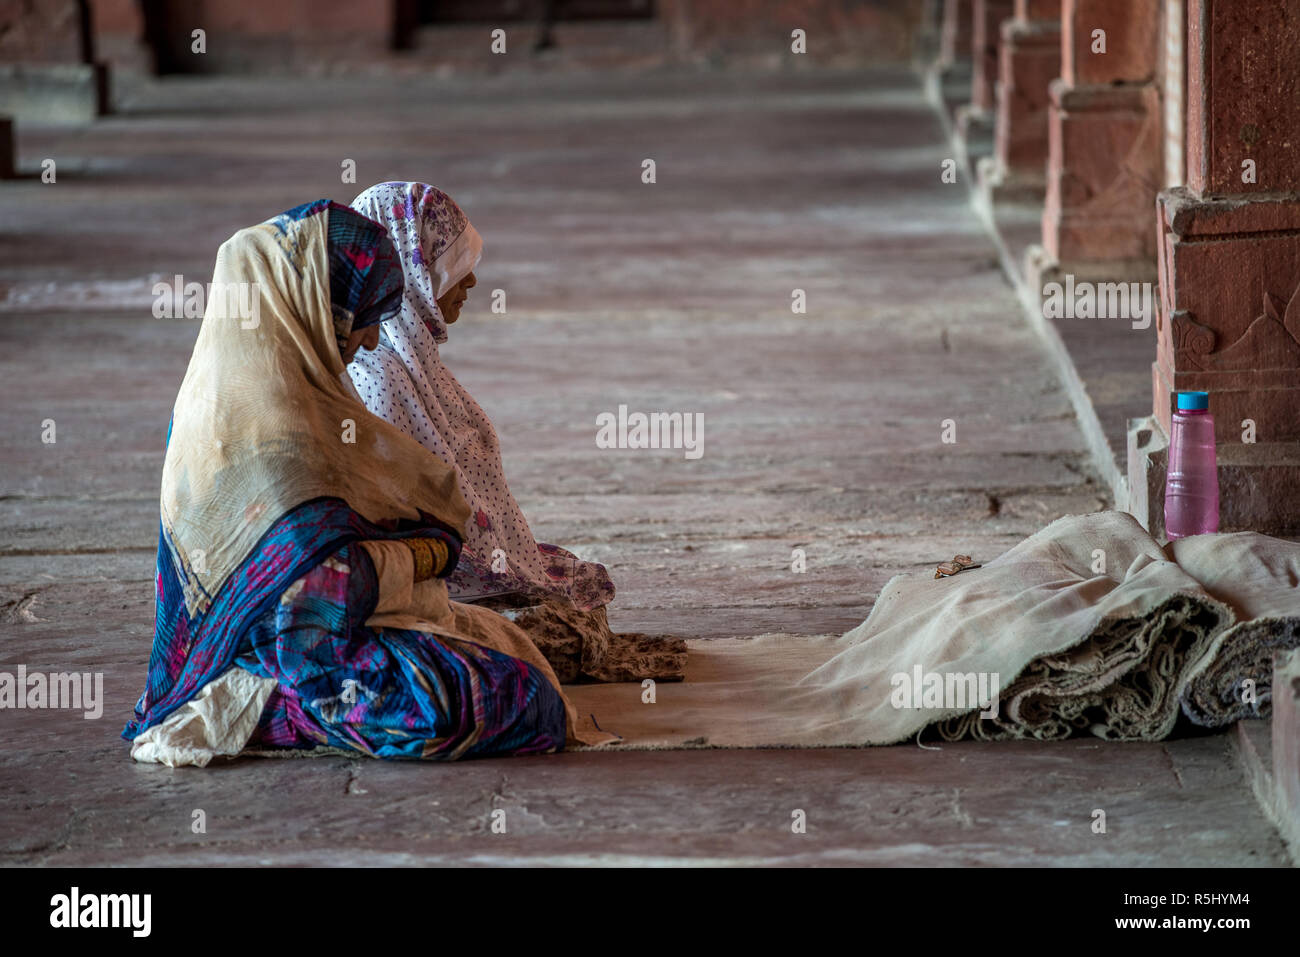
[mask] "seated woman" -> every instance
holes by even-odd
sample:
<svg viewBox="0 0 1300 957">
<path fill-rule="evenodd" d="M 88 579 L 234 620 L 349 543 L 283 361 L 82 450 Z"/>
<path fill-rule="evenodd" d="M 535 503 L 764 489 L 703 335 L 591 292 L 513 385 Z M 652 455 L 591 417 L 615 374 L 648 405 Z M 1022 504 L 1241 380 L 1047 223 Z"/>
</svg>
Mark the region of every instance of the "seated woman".
<svg viewBox="0 0 1300 957">
<path fill-rule="evenodd" d="M 163 471 L 155 637 L 145 690 L 124 733 L 137 760 L 198 764 L 248 748 L 329 746 L 379 757 L 447 759 L 475 755 L 556 751 L 569 742 L 608 740 L 581 730 L 552 670 L 522 631 L 491 611 L 449 603 L 445 580 L 455 567 L 469 510 L 450 467 L 404 433 L 365 411 L 345 372 L 359 346 L 375 347 L 379 321 L 400 308 L 403 281 L 395 250 L 382 227 L 341 204 L 319 200 L 237 233 L 219 249 L 208 308 L 174 408 Z"/>
<path fill-rule="evenodd" d="M 473 515 L 458 567 L 447 581 L 452 597 L 497 608 L 525 628 L 565 683 L 582 677 L 599 680 L 681 679 L 686 657 L 684 641 L 610 633 L 605 608 L 616 592 L 603 564 L 582 561 L 565 549 L 536 541 L 505 480 L 498 437 L 484 411 L 441 361 L 439 350 L 476 280 L 474 273 L 482 252 L 482 239 L 455 202 L 442 191 L 423 183 L 389 182 L 367 188 L 352 203 L 354 208 L 387 228 L 397 248 L 405 275 L 405 291 L 400 312 L 382 324 L 379 347 L 350 365 L 350 375 L 369 411 L 400 428 L 453 467 Z"/>
</svg>

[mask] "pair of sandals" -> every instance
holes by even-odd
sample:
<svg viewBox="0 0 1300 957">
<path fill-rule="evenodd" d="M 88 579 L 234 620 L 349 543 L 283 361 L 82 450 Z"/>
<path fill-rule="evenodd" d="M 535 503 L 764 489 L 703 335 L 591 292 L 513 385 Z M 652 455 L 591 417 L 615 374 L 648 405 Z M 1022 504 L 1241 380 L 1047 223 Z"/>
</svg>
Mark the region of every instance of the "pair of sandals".
<svg viewBox="0 0 1300 957">
<path fill-rule="evenodd" d="M 934 579 L 954 576 L 964 570 L 981 567 L 980 563 L 975 563 L 969 555 L 956 555 L 953 560 L 940 563 L 936 568 Z"/>
</svg>

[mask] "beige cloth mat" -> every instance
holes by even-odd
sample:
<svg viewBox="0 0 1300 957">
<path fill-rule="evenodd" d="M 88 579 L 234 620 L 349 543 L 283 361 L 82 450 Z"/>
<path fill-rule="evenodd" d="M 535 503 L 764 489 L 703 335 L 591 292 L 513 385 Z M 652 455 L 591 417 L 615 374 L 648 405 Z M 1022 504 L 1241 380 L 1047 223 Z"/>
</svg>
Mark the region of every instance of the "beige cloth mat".
<svg viewBox="0 0 1300 957">
<path fill-rule="evenodd" d="M 656 685 L 652 705 L 640 685 L 566 687 L 577 713 L 591 716 L 626 747 L 804 747 L 890 744 L 926 733 L 947 738 L 1059 738 L 1082 732 L 1113 739 L 1160 739 L 1171 733 L 1181 712 L 1209 727 L 1264 713 L 1267 695 L 1249 705 L 1241 699 L 1244 680 L 1266 690 L 1271 678 L 1271 651 L 1300 644 L 1300 545 L 1251 533 L 1205 536 L 1163 549 L 1126 513 L 1104 512 L 1062 518 L 986 565 L 937 580 L 931 574 L 895 577 L 886 585 L 865 623 L 839 638 L 772 635 L 745 640 L 692 641 L 684 683 Z M 997 716 L 982 719 L 979 706 L 896 707 L 894 675 L 916 673 L 999 676 Z"/>
<path fill-rule="evenodd" d="M 687 640 L 686 679 L 681 682 L 658 682 L 653 685 L 653 703 L 647 703 L 649 689 L 644 683 L 584 684 L 564 687 L 578 714 L 592 718 L 602 730 L 620 735 L 619 747 L 666 748 L 705 746 L 744 747 L 783 746 L 813 746 L 844 743 L 836 740 L 821 740 L 800 725 L 815 722 L 824 709 L 822 695 L 796 687 L 811 668 L 830 660 L 839 648 L 840 635 L 808 637 L 770 633 L 751 638 Z"/>
</svg>

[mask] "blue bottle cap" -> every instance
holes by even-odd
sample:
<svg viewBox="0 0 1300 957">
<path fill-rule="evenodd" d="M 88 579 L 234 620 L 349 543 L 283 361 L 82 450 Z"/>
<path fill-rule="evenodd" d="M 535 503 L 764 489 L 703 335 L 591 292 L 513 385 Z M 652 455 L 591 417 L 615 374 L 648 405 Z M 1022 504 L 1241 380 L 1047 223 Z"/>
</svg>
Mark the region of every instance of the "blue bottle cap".
<svg viewBox="0 0 1300 957">
<path fill-rule="evenodd" d="M 1208 410 L 1208 393 L 1201 391 L 1182 391 L 1177 393 L 1177 410 Z"/>
</svg>

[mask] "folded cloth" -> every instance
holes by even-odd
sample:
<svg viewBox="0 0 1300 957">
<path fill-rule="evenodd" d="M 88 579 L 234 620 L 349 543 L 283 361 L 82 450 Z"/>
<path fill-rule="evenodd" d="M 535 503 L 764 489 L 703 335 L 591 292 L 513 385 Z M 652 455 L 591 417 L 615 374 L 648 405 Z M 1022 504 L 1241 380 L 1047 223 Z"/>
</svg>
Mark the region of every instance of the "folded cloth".
<svg viewBox="0 0 1300 957">
<path fill-rule="evenodd" d="M 1266 712 L 1273 652 L 1300 645 L 1300 544 L 1251 533 L 1199 536 L 1163 548 L 1129 515 L 1113 511 L 1061 518 L 982 567 L 935 579 L 933 569 L 889 580 L 864 624 L 839 637 L 768 636 L 691 641 L 684 683 L 659 687 L 654 707 L 612 685 L 570 685 L 566 689 L 580 713 L 599 712 L 602 726 L 620 734 L 622 747 L 796 747 L 885 745 L 927 734 L 944 738 L 1059 738 L 1086 733 L 1109 739 L 1160 739 L 1172 733 L 1182 714 L 1201 725 L 1214 726 Z"/>
<path fill-rule="evenodd" d="M 855 729 L 863 743 L 886 743 L 911 737 L 931 725 L 941 738 L 1059 738 L 1082 732 L 1110 739 L 1161 739 L 1173 730 L 1181 709 L 1203 726 L 1220 726 L 1259 708 L 1241 702 L 1242 683 L 1268 684 L 1273 649 L 1300 644 L 1299 544 L 1252 533 L 1200 536 L 1163 548 L 1128 514 L 1112 511 L 1062 518 L 982 567 L 944 579 L 897 577 L 886 585 L 866 622 L 841 638 L 842 651 L 801 681 L 844 701 L 850 687 L 871 689 L 833 721 Z M 995 686 L 997 702 L 960 700 L 949 690 Z M 917 693 L 913 676 L 920 676 L 933 698 Z"/>
<path fill-rule="evenodd" d="M 1300 646 L 1300 546 L 1256 534 L 1240 533 L 1190 537 L 1175 541 L 1166 548 L 1170 555 L 1213 596 L 1231 607 L 1237 621 L 1225 630 L 1214 654 L 1204 656 L 1191 674 L 1181 701 L 1183 712 L 1196 724 L 1215 728 L 1242 718 L 1263 716 L 1271 703 L 1272 662 L 1275 652 Z"/>
</svg>

